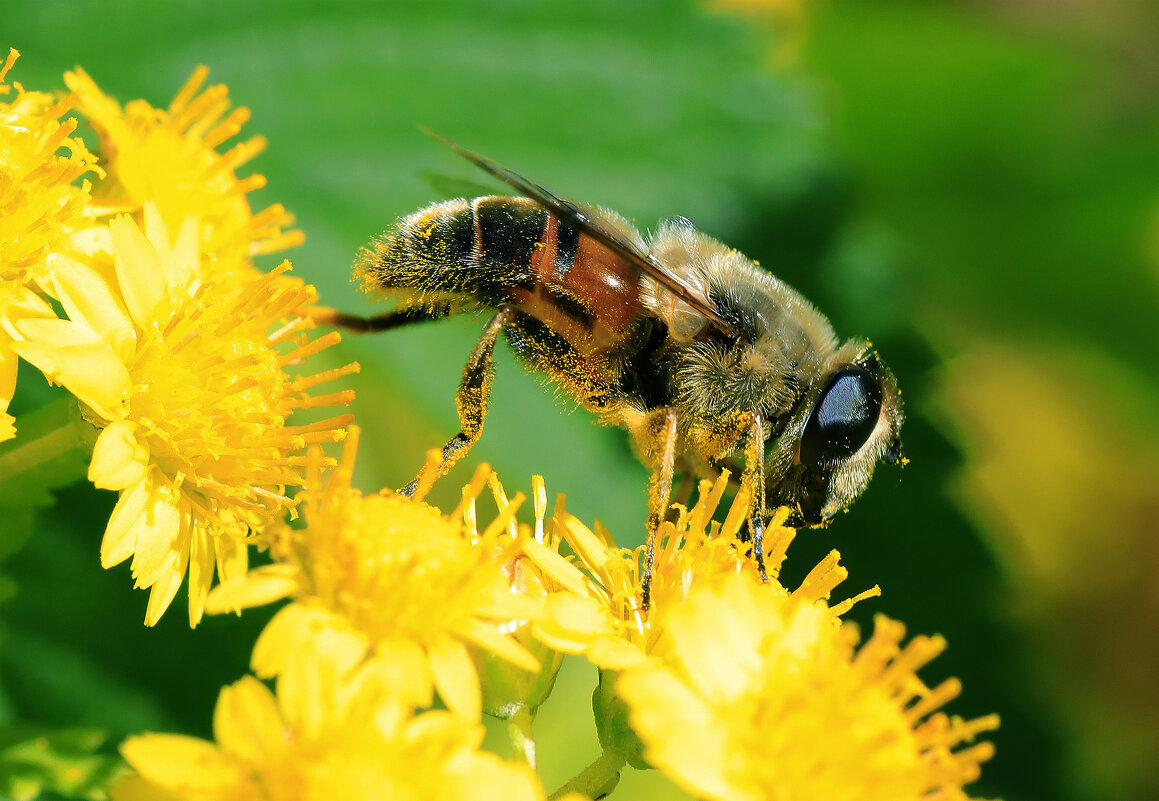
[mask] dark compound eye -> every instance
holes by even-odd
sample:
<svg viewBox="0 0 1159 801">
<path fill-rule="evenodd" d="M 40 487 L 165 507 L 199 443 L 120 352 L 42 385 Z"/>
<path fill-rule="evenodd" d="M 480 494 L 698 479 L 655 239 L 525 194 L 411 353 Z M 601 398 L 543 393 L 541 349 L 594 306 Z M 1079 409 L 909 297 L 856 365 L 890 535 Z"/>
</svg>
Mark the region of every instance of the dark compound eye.
<svg viewBox="0 0 1159 801">
<path fill-rule="evenodd" d="M 801 438 L 800 457 L 803 464 L 812 467 L 827 465 L 856 453 L 867 441 L 877 424 L 882 404 L 882 390 L 878 381 L 861 367 L 849 367 L 834 373 L 827 382 L 806 424 Z"/>
</svg>

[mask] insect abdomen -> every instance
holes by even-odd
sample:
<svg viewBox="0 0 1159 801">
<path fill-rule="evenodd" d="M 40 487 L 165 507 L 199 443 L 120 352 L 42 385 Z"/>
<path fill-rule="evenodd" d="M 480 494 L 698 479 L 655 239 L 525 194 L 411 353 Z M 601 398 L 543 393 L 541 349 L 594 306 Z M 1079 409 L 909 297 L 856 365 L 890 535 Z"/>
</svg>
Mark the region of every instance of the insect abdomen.
<svg viewBox="0 0 1159 801">
<path fill-rule="evenodd" d="M 463 305 L 497 306 L 509 300 L 511 286 L 532 286 L 531 253 L 542 235 L 548 213 L 533 204 L 514 204 L 512 198 L 483 197 L 472 200 L 458 199 L 429 206 L 401 220 L 395 228 L 378 238 L 362 256 L 358 271 L 366 289 L 384 291 L 396 297 L 402 307 L 457 300 Z"/>
<path fill-rule="evenodd" d="M 394 229 L 380 237 L 362 257 L 358 272 L 368 290 L 384 291 L 396 299 L 399 308 L 450 304 L 452 310 L 511 304 L 539 320 L 587 355 L 603 349 L 624 336 L 640 309 L 638 279 L 633 267 L 600 243 L 575 231 L 528 198 L 488 196 L 469 200 L 459 199 L 433 205 L 403 219 Z"/>
</svg>

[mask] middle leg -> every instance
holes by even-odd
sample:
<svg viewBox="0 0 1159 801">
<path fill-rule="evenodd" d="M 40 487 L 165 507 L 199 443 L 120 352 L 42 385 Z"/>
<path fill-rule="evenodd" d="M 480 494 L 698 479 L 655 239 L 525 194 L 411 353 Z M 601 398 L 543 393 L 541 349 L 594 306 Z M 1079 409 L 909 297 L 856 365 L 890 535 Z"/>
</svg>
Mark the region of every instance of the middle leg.
<svg viewBox="0 0 1159 801">
<path fill-rule="evenodd" d="M 450 439 L 443 448 L 440 461 L 433 469 L 434 476 L 428 474 L 429 467 L 424 467 L 415 479 L 399 490 L 400 494 L 412 496 L 420 484 L 429 483 L 446 474 L 457 461 L 465 455 L 481 435 L 494 376 L 493 354 L 498 333 L 515 320 L 515 312 L 511 307 L 503 306 L 489 321 L 465 365 L 461 381 L 456 395 L 456 404 L 461 426 L 460 432 Z"/>
</svg>

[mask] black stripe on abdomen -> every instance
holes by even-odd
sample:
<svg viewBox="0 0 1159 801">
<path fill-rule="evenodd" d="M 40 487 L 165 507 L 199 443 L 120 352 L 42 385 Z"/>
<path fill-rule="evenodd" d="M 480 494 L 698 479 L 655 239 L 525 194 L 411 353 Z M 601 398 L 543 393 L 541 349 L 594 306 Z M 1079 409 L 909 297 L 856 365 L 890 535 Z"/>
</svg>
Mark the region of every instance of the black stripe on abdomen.
<svg viewBox="0 0 1159 801">
<path fill-rule="evenodd" d="M 488 264 L 507 271 L 514 285 L 534 285 L 535 276 L 532 270 L 532 255 L 544 236 L 548 213 L 532 201 L 521 198 L 484 197 L 473 200 L 471 204 L 474 229 L 477 238 L 479 259 Z"/>
<path fill-rule="evenodd" d="M 554 266 L 556 274 L 561 278 L 566 275 L 572 266 L 578 250 L 580 232 L 559 221 L 556 237 L 556 254 Z"/>
</svg>

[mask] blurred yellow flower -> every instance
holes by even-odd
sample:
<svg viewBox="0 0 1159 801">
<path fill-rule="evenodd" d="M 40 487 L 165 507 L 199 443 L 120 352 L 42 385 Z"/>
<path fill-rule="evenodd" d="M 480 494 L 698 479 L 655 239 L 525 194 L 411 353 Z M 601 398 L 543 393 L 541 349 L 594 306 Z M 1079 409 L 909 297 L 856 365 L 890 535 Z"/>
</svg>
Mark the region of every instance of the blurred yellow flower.
<svg viewBox="0 0 1159 801">
<path fill-rule="evenodd" d="M 433 711 L 415 716 L 409 703 L 391 694 L 369 664 L 352 671 L 346 663 L 323 659 L 299 661 L 278 680 L 276 695 L 251 676 L 221 691 L 214 718 L 215 743 L 180 735 L 148 734 L 129 739 L 121 746 L 123 756 L 136 773 L 121 779 L 112 792 L 113 801 L 240 801 L 245 798 L 278 801 L 332 801 L 337 798 L 364 801 L 402 801 L 406 799 L 537 801 L 545 796 L 530 766 L 508 762 L 478 749 L 485 735 L 482 725 L 447 712 Z"/>
<path fill-rule="evenodd" d="M 941 638 L 917 637 L 902 649 L 903 625 L 879 616 L 873 636 L 858 650 L 854 627 L 836 625 L 831 611 L 820 602 L 780 597 L 747 571 L 692 591 L 686 602 L 668 612 L 664 645 L 648 662 L 626 669 L 617 679 L 617 692 L 628 704 L 633 729 L 645 744 L 645 758 L 698 798 L 743 801 L 762 799 L 842 799 L 846 801 L 898 801 L 926 799 L 966 800 L 962 786 L 978 777 L 980 763 L 992 756 L 992 746 L 985 742 L 955 751 L 960 744 L 998 725 L 996 715 L 965 722 L 936 711 L 960 692 L 960 684 L 952 678 L 931 690 L 915 673 L 945 647 Z"/>
<path fill-rule="evenodd" d="M 11 49 L 0 69 L 0 97 L 16 92 L 11 101 L 0 102 L 0 442 L 15 436 L 14 419 L 6 412 L 15 390 L 18 358 L 8 345 L 19 336 L 14 327 L 15 320 L 28 316 L 53 317 L 52 309 L 24 286 L 31 281 L 43 282 L 45 260 L 52 251 L 66 241 L 70 231 L 90 225 L 84 211 L 89 197 L 88 182 L 76 183 L 89 173 L 100 176 L 102 172 L 80 139 L 72 135 L 78 122 L 74 119 L 59 120 L 70 108 L 70 99 L 59 100 L 45 93 L 25 91 L 19 83 L 10 85 L 4 80 L 20 54 Z"/>
<path fill-rule="evenodd" d="M 737 538 L 748 507 L 748 492 L 743 489 L 737 493 L 723 524 L 712 519 L 729 482 L 727 471 L 714 482 L 701 481 L 696 504 L 690 509 L 679 508 L 677 520 L 661 523 L 654 566 L 651 607 L 647 614 L 640 608 L 642 547 L 633 551 L 616 545 L 609 532 L 597 522 L 594 531 L 564 510 L 562 496 L 557 502 L 550 528 L 542 541 L 525 542 L 524 551 L 545 575 L 550 588 L 544 616 L 533 625 L 537 635 L 545 644 L 568 653 L 582 653 L 599 667 L 617 670 L 643 662 L 663 634 L 666 611 L 678 606 L 697 587 L 721 581 L 724 577 L 743 572 L 757 576 L 754 562 L 743 555 L 750 546 Z M 836 551 L 830 553 L 793 592 L 783 587 L 776 579 L 796 530 L 784 526 L 788 510 L 780 510 L 772 517 L 765 535 L 766 563 L 770 579 L 764 591 L 779 598 L 824 599 L 848 576 Z M 858 600 L 880 593 L 877 587 L 831 607 L 834 620 Z M 560 542 L 566 542 L 576 555 L 568 559 L 558 554 Z"/>
<path fill-rule="evenodd" d="M 101 428 L 88 473 L 96 486 L 121 492 L 101 545 L 101 562 L 106 568 L 133 556 L 132 571 L 137 586 L 151 588 L 145 623 L 154 625 L 173 599 L 188 568 L 190 623 L 199 622 L 215 568 L 223 580 L 246 572 L 248 537 L 293 506 L 284 486 L 301 482 L 297 452 L 310 443 L 341 440 L 348 415 L 296 427 L 285 422 L 296 409 L 348 403 L 352 392 L 310 398 L 307 389 L 357 368 L 357 364 L 294 380 L 283 369 L 338 341 L 337 333 L 309 342 L 303 332 L 313 324 L 302 315 L 317 296 L 313 288 L 285 277 L 288 263 L 272 273 L 242 280 L 200 278 L 197 227 L 189 220 L 172 245 L 156 211 L 145 205 L 146 233 L 128 216 L 120 215 L 109 223 L 114 275 L 108 277 L 68 257 L 58 257 L 53 266 L 51 282 L 69 319 L 21 319 L 14 324 L 22 340 L 10 347 L 86 404 L 93 422 Z M 293 345 L 287 353 L 276 349 L 282 342 Z"/>
<path fill-rule="evenodd" d="M 260 676 L 274 676 L 309 651 L 344 651 L 393 667 L 419 695 L 433 684 L 450 709 L 473 720 L 481 714 L 480 681 L 468 647 L 479 647 L 502 658 L 520 670 L 538 671 L 538 662 L 511 634 L 522 622 L 539 614 L 539 604 L 510 590 L 505 568 L 519 547 L 507 530 L 520 499 L 515 500 L 481 533 L 474 528 L 474 500 L 486 479 L 486 467 L 465 490 L 463 505 L 448 517 L 424 502 L 388 491 L 366 496 L 350 486 L 357 438 L 353 428 L 340 465 L 323 484 L 319 462 L 311 462 L 305 492 L 300 495 L 305 526 L 297 529 L 281 523 L 268 530 L 275 562 L 216 588 L 207 607 L 213 613 L 232 611 L 289 597 L 294 602 L 280 610 L 260 636 L 253 655 L 253 668 Z"/>
<path fill-rule="evenodd" d="M 24 283 L 38 275 L 47 254 L 75 228 L 81 227 L 89 192 L 88 181 L 76 186 L 78 180 L 90 173 L 99 176 L 103 174 L 79 137 L 72 135 L 78 123 L 74 118 L 59 120 L 71 107 L 71 97 L 60 100 L 49 94 L 27 91 L 18 83 L 10 85 L 3 81 L 18 57 L 18 51 L 11 50 L 0 70 L 0 95 L 17 94 L 10 102 L 0 102 L 0 282 Z"/>
<path fill-rule="evenodd" d="M 146 203 L 153 203 L 173 239 L 188 218 L 200 220 L 200 248 L 206 272 L 248 269 L 252 255 L 279 251 L 301 243 L 301 231 L 282 229 L 293 224 L 293 217 L 279 204 L 253 214 L 246 194 L 265 185 L 265 177 L 255 174 L 239 180 L 235 171 L 265 148 L 265 138 L 253 137 L 220 154 L 216 148 L 239 133 L 250 112 L 244 107 L 231 109 L 226 86 L 218 85 L 202 90 L 209 69 L 200 66 L 166 109 L 157 109 L 142 99 L 129 102 L 124 109 L 99 89 L 91 77 L 79 68 L 64 75 L 67 86 L 75 93 L 79 109 L 86 114 L 100 137 L 100 153 L 110 178 L 95 187 L 93 203 L 98 211 L 139 214 Z"/>
</svg>

